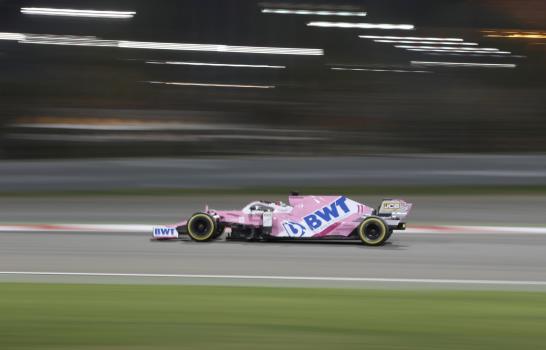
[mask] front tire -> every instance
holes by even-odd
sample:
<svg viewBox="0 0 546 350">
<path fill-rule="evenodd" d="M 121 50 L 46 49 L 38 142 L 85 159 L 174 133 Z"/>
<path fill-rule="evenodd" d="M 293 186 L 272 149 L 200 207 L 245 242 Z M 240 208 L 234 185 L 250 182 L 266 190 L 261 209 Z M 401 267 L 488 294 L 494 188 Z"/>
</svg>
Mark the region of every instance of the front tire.
<svg viewBox="0 0 546 350">
<path fill-rule="evenodd" d="M 196 213 L 190 217 L 187 223 L 187 230 L 188 234 L 192 240 L 199 242 L 204 242 L 209 241 L 214 238 L 218 230 L 218 226 L 216 221 L 213 217 L 208 214 L 204 213 Z"/>
<path fill-rule="evenodd" d="M 381 246 L 388 240 L 390 236 L 389 232 L 389 228 L 385 221 L 380 218 L 376 217 L 367 217 L 358 227 L 358 234 L 363 244 L 370 246 Z"/>
</svg>

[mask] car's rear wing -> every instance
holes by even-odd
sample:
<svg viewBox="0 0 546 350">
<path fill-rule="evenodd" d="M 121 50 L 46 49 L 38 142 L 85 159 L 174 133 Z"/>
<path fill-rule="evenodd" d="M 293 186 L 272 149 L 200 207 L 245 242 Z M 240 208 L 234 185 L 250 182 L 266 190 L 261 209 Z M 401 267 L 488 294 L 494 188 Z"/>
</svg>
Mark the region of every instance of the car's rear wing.
<svg viewBox="0 0 546 350">
<path fill-rule="evenodd" d="M 400 199 L 384 199 L 378 209 L 378 215 L 381 217 L 388 217 L 393 219 L 404 220 L 411 210 L 413 204 Z"/>
</svg>

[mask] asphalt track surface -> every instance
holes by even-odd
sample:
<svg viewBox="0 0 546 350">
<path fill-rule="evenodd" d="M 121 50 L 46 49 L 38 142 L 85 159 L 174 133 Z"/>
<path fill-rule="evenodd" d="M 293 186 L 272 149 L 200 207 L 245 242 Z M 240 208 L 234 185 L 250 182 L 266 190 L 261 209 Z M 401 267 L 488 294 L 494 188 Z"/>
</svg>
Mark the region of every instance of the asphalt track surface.
<svg viewBox="0 0 546 350">
<path fill-rule="evenodd" d="M 439 285 L 425 280 L 460 280 L 455 283 L 441 283 L 450 288 L 540 288 L 546 290 L 546 234 L 498 232 L 478 234 L 445 233 L 441 234 L 396 233 L 387 245 L 378 248 L 366 247 L 357 242 L 331 243 L 255 243 L 222 241 L 204 244 L 184 241 L 152 242 L 148 235 L 136 233 L 44 232 L 1 232 L 0 237 L 0 281 L 82 282 L 103 283 L 165 283 L 321 286 L 329 287 L 359 286 L 417 288 Z M 193 197 L 128 197 L 41 197 L 5 198 L 0 203 L 0 222 L 7 223 L 135 223 L 158 224 L 171 223 L 200 209 L 207 203 L 217 209 L 232 209 L 242 207 L 253 196 Z M 546 200 L 545 196 L 412 196 L 409 200 L 415 203 L 415 211 L 410 215 L 409 225 L 439 223 L 465 225 L 475 224 L 516 227 L 523 226 L 545 227 L 544 211 Z M 57 272 L 123 274 L 115 276 L 7 275 L 1 272 Z M 490 280 L 509 282 L 526 281 L 542 282 L 541 286 L 469 283 Z M 232 276 L 284 276 L 301 278 L 298 280 L 237 278 L 221 278 Z M 373 204 L 379 204 L 380 197 L 354 196 L 355 200 Z M 168 277 L 124 276 L 124 274 L 185 275 Z M 336 279 L 393 279 L 387 282 L 366 280 L 348 281 Z M 186 275 L 203 275 L 195 278 Z M 317 277 L 325 280 L 308 280 Z"/>
<path fill-rule="evenodd" d="M 140 234 L 92 233 L 9 233 L 0 233 L 0 270 L 16 272 L 45 272 L 121 274 L 117 276 L 42 276 L 0 275 L 0 281 L 90 282 L 101 283 L 162 283 L 227 284 L 319 286 L 337 287 L 342 286 L 424 287 L 432 284 L 425 280 L 456 280 L 460 282 L 442 283 L 453 288 L 464 287 L 485 287 L 477 283 L 473 286 L 472 281 L 503 281 L 500 285 L 484 283 L 489 287 L 497 289 L 524 288 L 529 286 L 509 286 L 510 282 L 527 281 L 540 282 L 539 288 L 546 290 L 546 235 L 514 234 L 453 234 L 427 235 L 399 233 L 393 236 L 392 241 L 382 247 L 365 247 L 358 242 L 280 243 L 218 241 L 210 243 L 199 243 L 188 241 L 172 241 L 162 242 L 150 241 L 149 236 Z M 294 281 L 235 278 L 220 278 L 223 276 L 288 276 L 305 278 Z M 198 279 L 187 276 L 155 277 L 148 276 L 128 277 L 122 274 L 180 275 L 201 275 Z M 347 281 L 342 278 L 393 279 L 392 281 Z M 304 280 L 312 277 L 326 278 L 320 281 Z M 414 282 L 404 282 L 405 278 Z"/>
<path fill-rule="evenodd" d="M 167 188 L 228 188 L 278 186 L 293 189 L 302 186 L 315 186 L 356 185 L 362 186 L 383 185 L 546 185 L 546 155 L 513 156 L 509 155 L 437 155 L 406 155 L 351 157 L 252 157 L 230 158 L 193 158 L 133 159 L 5 161 L 0 162 L 0 191 L 110 190 L 114 189 Z"/>
</svg>

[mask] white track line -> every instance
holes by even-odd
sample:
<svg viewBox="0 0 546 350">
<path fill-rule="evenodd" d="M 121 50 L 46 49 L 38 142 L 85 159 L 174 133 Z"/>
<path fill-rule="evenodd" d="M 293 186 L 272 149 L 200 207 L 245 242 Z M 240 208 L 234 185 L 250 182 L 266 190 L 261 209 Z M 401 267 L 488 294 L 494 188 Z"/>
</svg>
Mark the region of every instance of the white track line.
<svg viewBox="0 0 546 350">
<path fill-rule="evenodd" d="M 73 224 L 22 224 L 0 225 L 0 232 L 10 232 L 14 231 L 19 232 L 126 232 L 141 233 L 145 232 L 151 234 L 152 230 L 152 225 L 126 224 L 83 224 L 75 223 Z"/>
<path fill-rule="evenodd" d="M 152 225 L 138 224 L 83 224 L 75 223 L 73 224 L 8 224 L 0 225 L 0 232 L 102 232 L 106 233 L 111 232 L 117 233 L 121 232 L 134 233 L 152 233 Z M 511 233 L 525 234 L 546 235 L 546 227 L 531 227 L 485 226 L 465 226 L 443 225 L 412 225 L 405 231 L 400 231 L 401 235 L 408 234 L 513 234 Z"/>
<path fill-rule="evenodd" d="M 342 282 L 368 282 L 391 283 L 412 283 L 435 284 L 454 284 L 477 285 L 505 285 L 528 286 L 546 286 L 546 281 L 527 281 L 493 280 L 448 279 L 422 279 L 400 278 L 375 278 L 353 277 L 320 277 L 298 276 L 285 276 L 221 275 L 187 274 L 154 274 L 132 273 L 95 273 L 73 272 L 39 272 L 17 271 L 0 271 L 0 275 L 33 276 L 69 276 L 92 277 L 125 277 L 168 278 L 218 279 L 247 280 L 273 280 L 296 281 L 319 281 Z"/>
<path fill-rule="evenodd" d="M 489 226 L 455 226 L 449 225 L 445 226 L 441 225 L 421 226 L 417 225 L 417 226 L 408 228 L 406 231 L 401 231 L 403 235 L 404 233 L 414 234 L 508 234 L 512 233 L 546 235 L 546 227 L 529 227 Z"/>
</svg>

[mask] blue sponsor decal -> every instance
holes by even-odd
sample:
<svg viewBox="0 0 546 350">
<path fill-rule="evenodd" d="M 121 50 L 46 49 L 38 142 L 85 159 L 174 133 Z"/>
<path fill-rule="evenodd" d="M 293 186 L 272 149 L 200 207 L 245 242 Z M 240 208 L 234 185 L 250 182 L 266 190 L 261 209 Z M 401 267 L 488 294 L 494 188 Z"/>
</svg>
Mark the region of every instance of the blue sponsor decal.
<svg viewBox="0 0 546 350">
<path fill-rule="evenodd" d="M 320 209 L 311 214 L 304 217 L 304 221 L 311 230 L 316 230 L 323 226 L 324 224 L 328 224 L 337 219 L 343 214 L 348 214 L 350 210 L 346 202 L 347 198 L 345 197 L 341 197 L 331 204 Z"/>
<path fill-rule="evenodd" d="M 351 210 L 348 205 L 346 197 L 340 197 L 332 203 L 305 216 L 302 222 L 283 221 L 283 226 L 285 231 L 289 237 L 295 237 L 297 238 L 306 236 L 309 231 L 314 232 L 329 226 L 334 222 L 350 214 Z"/>
<path fill-rule="evenodd" d="M 154 236 L 175 236 L 176 234 L 176 232 L 174 228 L 154 228 Z"/>
<path fill-rule="evenodd" d="M 285 230 L 289 235 L 291 237 L 301 237 L 305 234 L 306 230 L 307 230 L 305 226 L 301 224 L 289 221 L 286 221 L 282 223 Z"/>
</svg>

